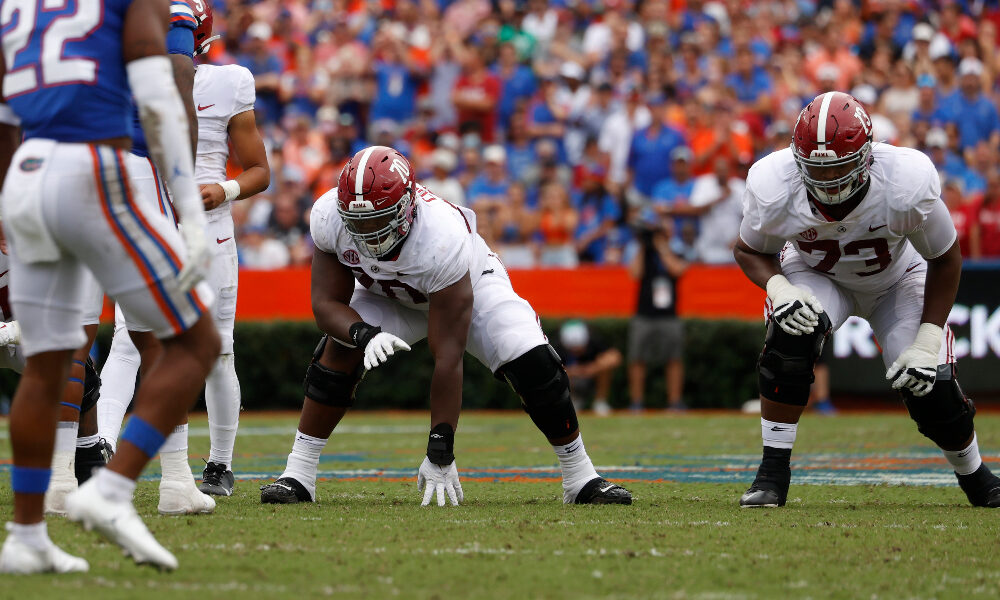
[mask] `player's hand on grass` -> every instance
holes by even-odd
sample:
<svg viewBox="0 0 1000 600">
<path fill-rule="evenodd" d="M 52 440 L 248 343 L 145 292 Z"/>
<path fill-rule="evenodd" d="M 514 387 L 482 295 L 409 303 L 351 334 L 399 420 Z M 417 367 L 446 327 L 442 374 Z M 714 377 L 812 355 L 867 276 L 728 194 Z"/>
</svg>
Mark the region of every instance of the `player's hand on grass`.
<svg viewBox="0 0 1000 600">
<path fill-rule="evenodd" d="M 203 213 L 197 218 L 182 219 L 180 231 L 188 253 L 182 269 L 178 274 L 178 281 L 183 291 L 187 292 L 208 275 L 211 262 L 211 252 L 207 242 L 205 227 L 205 219 Z"/>
<path fill-rule="evenodd" d="M 436 494 L 437 506 L 445 506 L 445 494 L 455 507 L 464 501 L 464 494 L 460 482 L 455 461 L 446 466 L 437 465 L 425 457 L 419 468 L 417 481 L 418 485 L 418 491 L 423 491 L 423 499 L 421 505 L 426 507 L 431 501 L 432 497 Z"/>
<path fill-rule="evenodd" d="M 211 210 L 221 205 L 226 199 L 226 195 L 222 186 L 217 183 L 213 183 L 201 186 L 201 196 L 205 211 Z"/>
<path fill-rule="evenodd" d="M 397 351 L 409 351 L 410 347 L 407 343 L 398 337 L 390 333 L 384 332 L 379 332 L 365 345 L 364 352 L 364 365 L 365 369 L 370 370 L 386 363 L 391 356 Z"/>
<path fill-rule="evenodd" d="M 928 323 L 922 323 L 914 342 L 902 352 L 889 368 L 886 374 L 886 379 L 892 381 L 892 388 L 898 390 L 909 389 L 914 396 L 920 397 L 929 393 L 933 387 L 936 379 L 939 352 L 943 338 L 943 329 L 936 325 Z"/>
<path fill-rule="evenodd" d="M 819 324 L 819 316 L 823 311 L 822 305 L 816 297 L 803 288 L 793 285 L 782 275 L 775 275 L 766 282 L 767 294 L 772 303 L 773 309 L 772 317 L 777 325 L 788 334 L 799 335 L 812 333 Z"/>
</svg>

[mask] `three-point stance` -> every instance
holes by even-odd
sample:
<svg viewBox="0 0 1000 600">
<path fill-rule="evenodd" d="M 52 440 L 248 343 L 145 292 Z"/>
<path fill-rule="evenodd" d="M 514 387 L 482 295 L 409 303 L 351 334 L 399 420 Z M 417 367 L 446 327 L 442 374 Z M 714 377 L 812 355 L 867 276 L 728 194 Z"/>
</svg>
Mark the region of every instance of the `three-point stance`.
<svg viewBox="0 0 1000 600">
<path fill-rule="evenodd" d="M 342 171 L 337 187 L 319 198 L 312 211 L 311 230 L 316 248 L 312 266 L 312 307 L 319 328 L 325 333 L 306 372 L 304 405 L 293 447 L 283 476 L 262 488 L 262 503 L 314 502 L 318 459 L 330 435 L 351 404 L 364 369 L 377 368 L 396 352 L 426 337 L 435 360 L 430 392 L 431 426 L 426 456 L 419 468 L 418 487 L 426 486 L 422 504 L 428 504 L 436 491 L 438 505 L 444 505 L 446 493 L 455 505 L 463 500 L 454 453 L 454 438 L 462 402 L 463 356 L 467 350 L 498 376 L 506 379 L 521 398 L 525 410 L 552 445 L 562 468 L 564 502 L 631 504 L 630 492 L 599 477 L 585 450 L 570 395 L 568 376 L 540 329 L 533 308 L 513 291 L 505 267 L 476 232 L 475 213 L 448 203 L 414 181 L 409 160 L 390 147 L 374 146 L 358 152 Z"/>
<path fill-rule="evenodd" d="M 975 407 L 962 392 L 955 377 L 951 331 L 945 326 L 960 280 L 961 261 L 955 228 L 940 194 L 939 175 L 930 160 L 919 151 L 883 144 L 873 145 L 871 121 L 865 108 L 849 94 L 831 91 L 817 97 L 799 114 L 790 148 L 769 154 L 750 169 L 744 201 L 744 215 L 734 255 L 751 281 L 767 290 L 770 311 L 765 344 L 758 363 L 762 413 L 763 458 L 754 482 L 739 501 L 745 507 L 785 505 L 790 479 L 790 458 L 799 419 L 808 399 L 814 364 L 828 335 L 853 314 L 867 319 L 875 331 L 893 388 L 899 391 L 918 430 L 941 448 L 970 502 L 976 506 L 1000 507 L 1000 479 L 993 475 L 980 458 L 973 422 Z"/>
</svg>

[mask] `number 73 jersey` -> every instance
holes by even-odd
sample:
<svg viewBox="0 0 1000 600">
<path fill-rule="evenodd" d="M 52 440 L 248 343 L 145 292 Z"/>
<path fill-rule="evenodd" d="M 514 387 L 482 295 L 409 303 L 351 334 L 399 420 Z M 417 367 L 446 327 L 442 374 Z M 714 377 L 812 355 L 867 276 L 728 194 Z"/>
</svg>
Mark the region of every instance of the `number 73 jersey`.
<svg viewBox="0 0 1000 600">
<path fill-rule="evenodd" d="M 828 217 L 808 197 L 791 149 L 780 150 L 761 159 L 750 168 L 743 200 L 743 219 L 740 231 L 741 240 L 756 251 L 769 254 L 778 253 L 788 243 L 810 268 L 829 277 L 848 290 L 866 293 L 878 293 L 888 289 L 917 264 L 944 254 L 955 241 L 957 234 L 947 209 L 940 197 L 940 178 L 932 162 L 920 151 L 879 143 L 873 149 L 869 188 L 860 204 L 840 222 Z"/>
</svg>

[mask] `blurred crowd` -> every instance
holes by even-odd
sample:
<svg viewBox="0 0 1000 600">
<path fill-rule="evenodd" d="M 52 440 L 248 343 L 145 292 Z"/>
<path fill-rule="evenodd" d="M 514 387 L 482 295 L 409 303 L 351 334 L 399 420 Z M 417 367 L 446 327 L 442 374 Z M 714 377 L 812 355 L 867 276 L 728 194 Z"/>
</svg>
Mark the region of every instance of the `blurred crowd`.
<svg viewBox="0 0 1000 600">
<path fill-rule="evenodd" d="M 216 0 L 216 26 L 223 39 L 212 46 L 209 62 L 242 64 L 256 76 L 258 121 L 268 147 L 274 180 L 267 192 L 234 208 L 243 267 L 272 268 L 309 263 L 312 251 L 307 221 L 313 200 L 334 186 L 341 169 L 356 150 L 373 143 L 395 146 L 412 160 L 419 181 L 449 201 L 476 211 L 480 233 L 514 267 L 628 263 L 637 252 L 639 232 L 654 229 L 668 235 L 673 251 L 688 262 L 729 263 L 741 216 L 740 201 L 748 165 L 768 152 L 788 146 L 797 112 L 818 93 L 836 89 L 850 92 L 869 107 L 877 140 L 922 149 L 937 164 L 966 258 L 1000 257 L 1000 130 L 997 44 L 1000 19 L 998 1 L 922 1 L 696 0 L 380 0 Z"/>
</svg>

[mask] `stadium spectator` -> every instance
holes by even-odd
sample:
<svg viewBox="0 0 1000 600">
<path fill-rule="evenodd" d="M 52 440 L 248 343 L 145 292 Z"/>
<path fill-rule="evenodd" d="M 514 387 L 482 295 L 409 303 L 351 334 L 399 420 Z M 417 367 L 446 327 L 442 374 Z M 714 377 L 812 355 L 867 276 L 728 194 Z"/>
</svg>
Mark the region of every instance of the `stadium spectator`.
<svg viewBox="0 0 1000 600">
<path fill-rule="evenodd" d="M 489 49 L 485 47 L 473 48 L 465 47 L 462 72 L 456 81 L 452 97 L 452 101 L 456 109 L 459 128 L 464 133 L 475 133 L 483 143 L 492 143 L 496 138 L 496 132 L 501 85 L 500 80 L 486 69 Z"/>
<path fill-rule="evenodd" d="M 1000 148 L 1000 116 L 994 103 L 982 90 L 983 64 L 978 58 L 968 57 L 961 61 L 958 71 L 959 75 L 959 92 L 951 96 L 946 104 L 947 120 L 956 127 L 958 134 L 958 150 L 963 153 L 981 141 L 987 141 L 995 148 Z"/>
<path fill-rule="evenodd" d="M 964 192 L 963 179 L 955 177 L 942 176 L 942 197 L 949 211 L 957 232 L 957 237 L 963 257 L 969 257 L 971 252 L 969 239 L 973 221 L 975 220 L 978 207 L 976 202 L 966 202 Z"/>
<path fill-rule="evenodd" d="M 742 162 L 743 172 L 738 174 L 726 156 L 715 159 L 713 172 L 699 177 L 694 181 L 689 200 L 693 209 L 701 211 L 698 237 L 694 245 L 696 255 L 700 261 L 710 264 L 722 264 L 734 262 L 733 247 L 737 239 L 742 218 L 742 199 L 745 188 L 746 169 L 750 166 L 747 160 Z"/>
<path fill-rule="evenodd" d="M 568 191 L 564 185 L 554 182 L 544 184 L 540 191 L 539 204 L 539 236 L 542 244 L 538 263 L 544 266 L 575 267 L 578 263 L 576 248 L 573 241 L 579 222 L 579 214 L 571 204 Z"/>
<path fill-rule="evenodd" d="M 497 222 L 499 210 L 506 201 L 510 180 L 506 171 L 506 153 L 503 147 L 498 145 L 492 145 L 485 148 L 482 156 L 484 165 L 483 173 L 468 185 L 467 196 L 468 205 L 476 212 L 481 234 L 489 242 L 493 241 L 492 233 L 499 227 Z"/>
<path fill-rule="evenodd" d="M 373 67 L 376 87 L 369 113 L 369 120 L 374 121 L 387 119 L 403 125 L 415 116 L 417 88 L 421 74 L 421 68 L 411 55 L 405 41 L 400 38 L 398 29 L 385 27 L 376 32 L 373 43 L 376 53 Z"/>
<path fill-rule="evenodd" d="M 671 250 L 673 234 L 673 219 L 653 215 L 644 219 L 637 234 L 638 251 L 629 265 L 630 274 L 639 281 L 636 313 L 629 325 L 628 342 L 628 372 L 630 407 L 635 412 L 644 408 L 647 368 L 665 366 L 668 409 L 683 410 L 687 408 L 683 401 L 684 366 L 683 361 L 684 328 L 676 312 L 676 283 L 690 265 Z"/>
<path fill-rule="evenodd" d="M 465 206 L 465 192 L 460 182 L 451 174 L 455 171 L 457 164 L 457 158 L 453 152 L 445 148 L 438 148 L 431 154 L 430 161 L 432 172 L 430 177 L 423 180 L 423 185 L 440 197 L 457 206 Z"/>
<path fill-rule="evenodd" d="M 560 327 L 559 336 L 553 342 L 553 346 L 561 358 L 570 379 L 570 386 L 573 402 L 579 412 L 589 403 L 597 416 L 607 416 L 611 414 L 611 409 L 608 399 L 614 371 L 624 362 L 620 350 L 609 345 L 589 328 L 582 320 L 568 320 Z"/>
<path fill-rule="evenodd" d="M 683 136 L 679 131 L 665 124 L 663 106 L 655 107 L 652 120 L 649 126 L 637 132 L 632 139 L 628 159 L 628 164 L 632 186 L 644 197 L 648 198 L 652 196 L 656 185 L 663 179 L 663 167 L 671 162 L 672 152 L 686 143 Z"/>
<path fill-rule="evenodd" d="M 513 43 L 507 42 L 500 46 L 497 64 L 493 71 L 501 85 L 498 112 L 501 126 L 505 129 L 511 128 L 511 120 L 517 110 L 524 107 L 529 99 L 537 92 L 537 79 L 531 67 L 521 63 L 516 49 Z"/>
<path fill-rule="evenodd" d="M 244 51 L 238 59 L 239 64 L 248 69 L 253 74 L 256 88 L 256 102 L 254 107 L 257 118 L 267 123 L 275 123 L 282 117 L 283 109 L 279 95 L 281 76 L 285 66 L 277 55 L 269 45 L 272 35 L 272 28 L 265 22 L 258 21 L 253 23 L 247 30 L 247 40 Z"/>
<path fill-rule="evenodd" d="M 513 183 L 508 187 L 507 200 L 500 208 L 495 224 L 495 231 L 491 232 L 492 236 L 496 241 L 495 246 L 506 266 L 512 268 L 530 268 L 537 264 L 537 249 L 536 236 L 538 229 L 538 213 L 528 205 L 525 187 L 519 183 Z"/>
<path fill-rule="evenodd" d="M 981 203 L 976 211 L 976 216 L 971 225 L 969 236 L 970 256 L 974 258 L 1000 258 L 1000 172 L 995 168 L 987 174 L 987 186 Z"/>
</svg>

